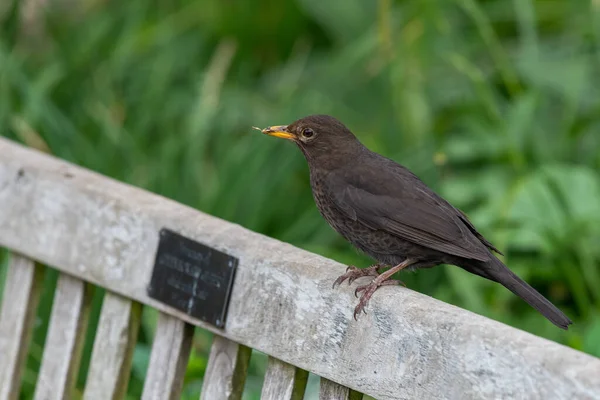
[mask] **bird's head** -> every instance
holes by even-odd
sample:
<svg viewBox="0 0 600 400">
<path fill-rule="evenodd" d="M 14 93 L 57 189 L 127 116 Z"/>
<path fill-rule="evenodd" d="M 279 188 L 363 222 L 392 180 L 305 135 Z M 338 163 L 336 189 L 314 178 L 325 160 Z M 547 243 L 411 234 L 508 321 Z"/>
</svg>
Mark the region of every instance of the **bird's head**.
<svg viewBox="0 0 600 400">
<path fill-rule="evenodd" d="M 330 116 L 324 115 L 312 115 L 299 119 L 288 125 L 284 125 L 270 126 L 264 129 L 260 129 L 262 133 L 272 136 L 290 140 L 296 143 L 303 153 L 309 162 L 312 161 L 330 164 L 351 158 L 357 152 L 362 150 L 363 146 L 354 135 L 346 126 L 336 119 Z"/>
</svg>

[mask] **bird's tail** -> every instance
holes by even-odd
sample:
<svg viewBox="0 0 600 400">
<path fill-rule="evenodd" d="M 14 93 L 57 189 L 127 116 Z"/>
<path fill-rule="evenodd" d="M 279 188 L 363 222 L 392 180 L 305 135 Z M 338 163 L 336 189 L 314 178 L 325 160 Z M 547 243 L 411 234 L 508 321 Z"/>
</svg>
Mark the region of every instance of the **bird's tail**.
<svg viewBox="0 0 600 400">
<path fill-rule="evenodd" d="M 566 330 L 572 322 L 568 317 L 548 300 L 528 284 L 520 278 L 507 267 L 497 258 L 493 257 L 492 261 L 486 262 L 485 277 L 499 283 L 521 298 L 538 311 L 550 321 L 557 326 Z"/>
</svg>

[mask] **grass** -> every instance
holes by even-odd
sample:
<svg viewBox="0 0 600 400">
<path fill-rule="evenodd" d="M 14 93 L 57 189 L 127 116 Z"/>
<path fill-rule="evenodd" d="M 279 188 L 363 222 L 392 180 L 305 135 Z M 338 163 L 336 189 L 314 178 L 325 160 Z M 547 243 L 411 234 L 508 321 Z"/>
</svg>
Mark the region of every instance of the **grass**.
<svg viewBox="0 0 600 400">
<path fill-rule="evenodd" d="M 404 275 L 403 280 L 415 290 L 600 357 L 600 227 L 600 6 L 595 2 L 492 1 L 458 0 L 445 2 L 417 1 L 302 0 L 281 2 L 264 0 L 224 3 L 217 0 L 166 2 L 89 0 L 67 8 L 58 5 L 23 22 L 21 1 L 7 2 L 0 14 L 0 133 L 83 166 L 174 199 L 211 214 L 346 263 L 368 263 L 326 225 L 313 205 L 305 162 L 294 146 L 256 134 L 250 127 L 285 123 L 314 112 L 338 116 L 371 148 L 404 164 L 471 217 L 482 233 L 506 254 L 506 263 L 574 319 L 574 326 L 566 333 L 555 328 L 507 290 L 451 266 Z M 152 312 L 145 312 L 129 390 L 132 399 L 140 395 L 153 324 Z M 185 391 L 197 395 L 211 338 L 199 332 Z M 258 398 L 265 357 L 253 357 L 246 398 Z M 31 354 L 24 392 L 25 399 L 32 394 L 39 354 Z M 35 337 L 38 350 L 43 344 L 44 322 Z M 48 321 L 49 306 L 40 311 L 40 321 Z M 48 276 L 48 294 L 57 277 Z"/>
</svg>

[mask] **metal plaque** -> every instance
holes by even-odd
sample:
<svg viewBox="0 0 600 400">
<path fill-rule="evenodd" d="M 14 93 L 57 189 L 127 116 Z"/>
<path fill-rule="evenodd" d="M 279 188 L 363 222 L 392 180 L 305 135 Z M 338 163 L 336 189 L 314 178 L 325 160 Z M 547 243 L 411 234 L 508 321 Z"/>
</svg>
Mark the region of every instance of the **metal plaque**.
<svg viewBox="0 0 600 400">
<path fill-rule="evenodd" d="M 222 252 L 189 239 L 167 229 L 161 229 L 152 277 L 147 292 L 150 297 L 184 312 L 191 316 L 211 324 L 219 328 L 224 328 L 233 281 L 238 263 L 238 259 Z"/>
</svg>

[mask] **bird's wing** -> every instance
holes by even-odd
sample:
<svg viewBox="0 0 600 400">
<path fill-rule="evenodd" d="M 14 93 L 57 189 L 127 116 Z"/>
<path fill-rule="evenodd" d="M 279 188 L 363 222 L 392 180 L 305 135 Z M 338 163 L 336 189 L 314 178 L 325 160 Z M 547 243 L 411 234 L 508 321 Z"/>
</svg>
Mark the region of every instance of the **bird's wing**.
<svg viewBox="0 0 600 400">
<path fill-rule="evenodd" d="M 499 250 L 493 244 L 480 234 L 468 218 L 465 213 L 455 207 L 456 212 L 460 214 L 461 221 L 465 223 L 469 229 L 477 238 L 479 240 L 489 249 L 501 255 L 505 255 Z"/>
<path fill-rule="evenodd" d="M 463 221 L 457 210 L 434 193 L 421 181 L 410 173 L 399 174 L 395 171 L 379 169 L 377 173 L 369 173 L 367 169 L 350 173 L 329 173 L 325 180 L 324 190 L 327 196 L 337 209 L 348 217 L 373 229 L 382 230 L 408 241 L 442 252 L 461 257 L 483 261 L 488 261 L 492 257 L 483 244 Z"/>
</svg>

